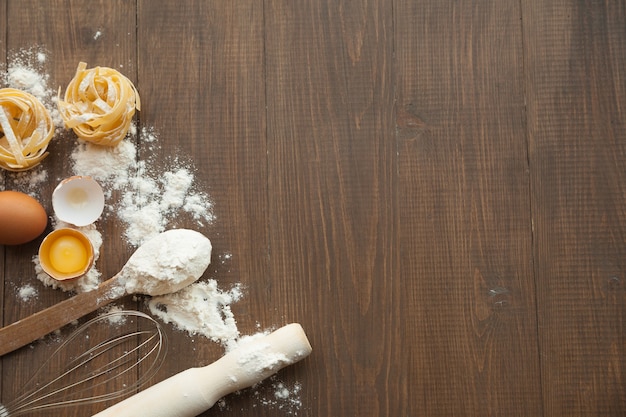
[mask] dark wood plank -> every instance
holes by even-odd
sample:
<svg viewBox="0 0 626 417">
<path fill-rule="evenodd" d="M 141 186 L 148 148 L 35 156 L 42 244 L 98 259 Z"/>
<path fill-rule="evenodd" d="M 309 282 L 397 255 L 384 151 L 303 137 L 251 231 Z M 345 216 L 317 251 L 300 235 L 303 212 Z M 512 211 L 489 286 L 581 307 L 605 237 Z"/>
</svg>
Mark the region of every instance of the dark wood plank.
<svg viewBox="0 0 626 417">
<path fill-rule="evenodd" d="M 275 317 L 301 321 L 311 337 L 314 353 L 305 366 L 306 381 L 314 381 L 315 387 L 307 387 L 302 399 L 313 415 L 361 415 L 376 416 L 407 415 L 405 410 L 409 387 L 404 379 L 406 338 L 398 331 L 403 317 L 399 298 L 404 284 L 398 280 L 395 235 L 395 150 L 392 113 L 393 96 L 392 73 L 393 43 L 391 2 L 343 1 L 294 2 L 266 1 L 266 57 L 268 122 L 271 292 L 267 293 L 267 304 L 276 307 Z"/>
<path fill-rule="evenodd" d="M 100 65 L 123 69 L 132 80 L 136 79 L 132 64 L 135 60 L 135 7 L 132 3 L 123 1 L 103 1 L 59 0 L 51 1 L 29 0 L 20 2 L 8 1 L 6 10 L 7 32 L 6 46 L 11 63 L 15 54 L 28 50 L 44 52 L 46 59 L 40 73 L 49 75 L 48 87 L 53 90 L 64 88 L 73 76 L 79 61 L 84 61 L 93 66 Z M 36 279 L 31 257 L 37 252 L 40 239 L 28 244 L 6 248 L 6 259 L 11 261 L 5 265 L 4 323 L 9 324 L 66 298 L 70 295 L 44 286 Z M 3 357 L 3 380 L 12 382 L 3 386 L 3 399 L 13 398 L 26 381 L 72 329 L 68 328 L 58 336 L 45 338 L 42 342 L 35 344 L 36 349 L 24 349 Z M 50 155 L 41 165 L 48 178 L 34 191 L 48 212 L 52 216 L 51 193 L 60 180 L 71 175 L 69 154 L 75 145 L 73 133 L 61 130 L 54 138 L 49 147 Z M 117 272 L 127 257 L 129 249 L 118 237 L 121 233 L 121 227 L 113 221 L 109 222 L 103 219 L 100 223 L 104 240 L 101 251 L 104 255 L 98 262 L 98 267 L 104 276 Z M 26 303 L 15 293 L 27 282 L 38 290 L 37 298 Z M 9 189 L 20 189 L 19 176 L 8 173 L 6 182 Z M 66 416 L 85 414 L 85 409 L 70 409 L 63 411 Z M 95 36 L 98 31 L 104 36 Z M 48 415 L 59 415 L 56 411 Z"/>
<path fill-rule="evenodd" d="M 626 290 L 624 285 L 626 248 L 625 184 L 626 144 L 626 8 L 624 2 L 590 2 L 561 0 L 546 2 L 529 2 L 524 4 L 524 27 L 527 63 L 528 107 L 532 188 L 532 208 L 535 220 L 536 240 L 535 250 L 543 391 L 546 415 L 591 416 L 620 416 L 626 414 L 626 342 L 624 334 Z"/>
<path fill-rule="evenodd" d="M 263 3 L 254 0 L 231 2 L 211 1 L 163 2 L 139 1 L 138 16 L 138 43 L 147 47 L 139 49 L 139 88 L 143 96 L 141 118 L 142 126 L 155 128 L 160 138 L 160 148 L 152 155 L 142 154 L 164 164 L 173 154 L 194 162 L 196 184 L 205 190 L 214 202 L 215 222 L 201 229 L 213 242 L 212 264 L 207 276 L 217 279 L 221 288 L 227 289 L 239 282 L 245 287 L 245 297 L 233 307 L 240 332 L 247 334 L 255 332 L 257 323 L 264 327 L 276 324 L 268 321 L 270 307 L 264 295 L 269 284 L 267 260 L 268 247 L 267 228 L 267 178 L 263 33 Z M 190 367 L 205 365 L 219 358 L 223 353 L 223 348 L 201 337 L 191 338 L 185 333 L 174 331 L 170 333 L 170 358 L 162 370 L 160 379 Z M 251 396 L 237 398 L 237 408 L 224 411 L 224 415 L 253 414 Z M 194 221 L 178 224 L 197 229 Z"/>
<path fill-rule="evenodd" d="M 135 78 L 133 67 L 134 53 L 134 8 L 126 2 L 91 2 L 65 1 L 45 2 L 35 0 L 28 2 L 9 2 L 8 14 L 10 38 L 8 48 L 10 54 L 29 49 L 41 50 L 47 57 L 42 71 L 49 76 L 48 87 L 54 91 L 58 87 L 64 88 L 73 76 L 79 61 L 84 61 L 93 66 L 99 65 L 122 69 L 131 79 Z M 62 128 L 54 137 L 49 147 L 50 155 L 42 164 L 47 178 L 35 192 L 48 212 L 52 217 L 51 195 L 58 182 L 72 173 L 69 156 L 75 144 L 75 136 Z M 104 276 L 113 276 L 122 266 L 131 251 L 120 241 L 121 229 L 115 222 L 101 219 L 100 225 L 106 238 L 101 251 L 106 254 L 98 262 L 99 269 Z M 11 258 L 25 260 L 25 268 L 12 270 L 17 276 L 34 276 L 30 256 L 18 256 L 26 250 L 33 254 L 37 252 L 38 242 L 34 242 L 31 246 L 12 248 L 16 251 Z M 41 294 L 45 303 L 49 304 L 66 296 L 58 291 L 46 291 Z M 7 172 L 7 187 L 19 189 L 18 176 Z M 9 308 L 14 314 L 8 321 L 13 321 L 20 316 L 19 307 Z M 30 8 L 34 13 L 23 13 L 24 8 Z M 105 33 L 100 37 L 95 37 L 96 32 Z M 113 5 L 112 11 L 103 12 Z"/>
<path fill-rule="evenodd" d="M 406 311 L 401 332 L 412 337 L 412 342 L 405 347 L 411 353 L 408 364 L 411 398 L 407 415 L 434 416 L 542 416 L 535 315 L 535 297 L 531 251 L 532 240 L 528 198 L 529 188 L 525 127 L 523 56 L 519 1 L 394 1 L 397 85 L 396 117 L 399 161 L 399 218 L 401 274 Z"/>
</svg>

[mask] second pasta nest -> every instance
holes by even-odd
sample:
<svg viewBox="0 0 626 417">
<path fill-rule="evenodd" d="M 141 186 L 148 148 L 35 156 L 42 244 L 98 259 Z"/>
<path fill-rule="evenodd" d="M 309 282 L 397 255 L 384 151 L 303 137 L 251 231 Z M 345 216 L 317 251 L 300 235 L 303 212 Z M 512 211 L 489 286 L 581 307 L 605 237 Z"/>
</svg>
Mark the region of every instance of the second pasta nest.
<svg viewBox="0 0 626 417">
<path fill-rule="evenodd" d="M 59 110 L 66 126 L 72 129 L 79 138 L 99 145 L 116 146 L 126 135 L 130 128 L 135 111 L 140 109 L 140 97 L 135 87 L 130 80 L 114 69 L 103 67 L 98 67 L 87 69 L 87 63 L 80 62 L 75 75 L 68 86 L 63 99 L 59 98 Z"/>
</svg>

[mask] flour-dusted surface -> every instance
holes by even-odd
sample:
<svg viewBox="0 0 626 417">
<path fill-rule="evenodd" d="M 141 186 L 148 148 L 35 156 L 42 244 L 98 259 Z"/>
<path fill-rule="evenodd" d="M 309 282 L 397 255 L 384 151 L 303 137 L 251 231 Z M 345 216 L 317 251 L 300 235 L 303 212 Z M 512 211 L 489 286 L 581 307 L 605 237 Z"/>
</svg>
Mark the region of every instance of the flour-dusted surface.
<svg viewBox="0 0 626 417">
<path fill-rule="evenodd" d="M 49 86 L 49 75 L 46 71 L 46 66 L 48 59 L 48 52 L 43 48 L 37 46 L 12 52 L 10 55 L 6 71 L 3 75 L 5 84 L 9 87 L 25 91 L 31 94 L 41 101 L 49 112 L 56 127 L 62 127 L 62 121 L 57 106 L 57 91 L 51 86 Z"/>
<path fill-rule="evenodd" d="M 17 290 L 17 293 L 21 300 L 25 302 L 29 301 L 36 298 L 38 296 L 38 292 L 36 288 L 29 284 L 25 284 Z"/>
<path fill-rule="evenodd" d="M 154 168 L 148 161 L 138 159 L 137 147 L 131 138 L 127 138 L 114 147 L 104 147 L 82 141 L 78 142 L 71 156 L 73 174 L 90 176 L 100 182 L 109 195 L 115 190 L 121 193 L 120 200 L 107 206 L 107 211 L 125 224 L 124 236 L 131 245 L 137 246 L 165 230 L 180 213 L 187 213 L 200 227 L 214 221 L 212 201 L 207 194 L 197 189 L 193 167 L 178 160 L 173 161 L 171 166 L 161 169 Z M 158 136 L 154 129 L 143 128 L 139 133 L 139 141 L 148 145 L 148 150 L 153 146 L 158 146 Z"/>
<path fill-rule="evenodd" d="M 241 354 L 237 364 L 253 375 L 277 369 L 294 360 L 281 353 L 271 350 L 269 345 L 258 342 L 271 333 L 271 329 L 261 330 L 249 335 L 242 335 L 238 329 L 236 319 L 230 306 L 244 297 L 241 286 L 237 285 L 228 291 L 221 290 L 216 280 L 211 279 L 205 282 L 197 282 L 176 293 L 151 298 L 148 302 L 151 313 L 167 323 L 173 324 L 176 328 L 193 336 L 202 336 L 222 345 L 226 353 L 239 350 Z M 299 382 L 289 384 L 283 381 L 277 374 L 249 389 L 256 406 L 262 406 L 280 410 L 288 415 L 297 415 L 302 405 L 300 394 L 302 386 Z M 230 408 L 229 398 L 222 398 L 218 404 L 220 408 Z M 300 354 L 304 356 L 308 353 L 303 350 Z"/>
<path fill-rule="evenodd" d="M 229 291 L 220 290 L 216 281 L 212 279 L 205 282 L 200 282 L 193 284 L 177 293 L 153 298 L 148 302 L 151 313 L 168 323 L 172 323 L 179 329 L 194 335 L 200 335 L 226 346 L 239 337 L 239 333 L 234 315 L 231 309 L 231 304 L 239 301 L 242 296 L 241 288 L 237 285 Z"/>
</svg>

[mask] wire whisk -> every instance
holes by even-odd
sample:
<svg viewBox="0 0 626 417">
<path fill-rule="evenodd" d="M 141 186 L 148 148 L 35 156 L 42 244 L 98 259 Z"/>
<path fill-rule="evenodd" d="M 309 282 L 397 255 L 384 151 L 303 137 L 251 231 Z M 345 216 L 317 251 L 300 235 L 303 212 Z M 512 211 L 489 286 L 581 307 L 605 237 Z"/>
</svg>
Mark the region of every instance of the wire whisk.
<svg viewBox="0 0 626 417">
<path fill-rule="evenodd" d="M 17 398 L 0 406 L 0 417 L 12 417 L 21 416 L 36 411 L 111 400 L 132 393 L 145 384 L 156 374 L 163 362 L 167 351 L 167 340 L 160 324 L 144 313 L 124 310 L 102 314 L 87 322 L 74 331 L 55 351 L 34 374 L 21 390 Z"/>
</svg>

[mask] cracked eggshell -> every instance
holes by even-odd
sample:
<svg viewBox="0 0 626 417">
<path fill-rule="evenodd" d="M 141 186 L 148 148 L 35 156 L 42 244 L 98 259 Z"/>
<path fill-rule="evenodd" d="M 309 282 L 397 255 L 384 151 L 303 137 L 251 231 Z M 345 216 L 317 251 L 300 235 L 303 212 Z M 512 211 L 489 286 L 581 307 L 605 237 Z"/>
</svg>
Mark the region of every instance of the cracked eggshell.
<svg viewBox="0 0 626 417">
<path fill-rule="evenodd" d="M 93 178 L 86 176 L 74 176 L 61 181 L 54 191 L 52 197 L 52 203 L 55 214 L 59 219 L 65 222 L 79 227 L 86 226 L 96 221 L 101 215 L 104 209 L 104 194 L 102 188 Z"/>
</svg>

